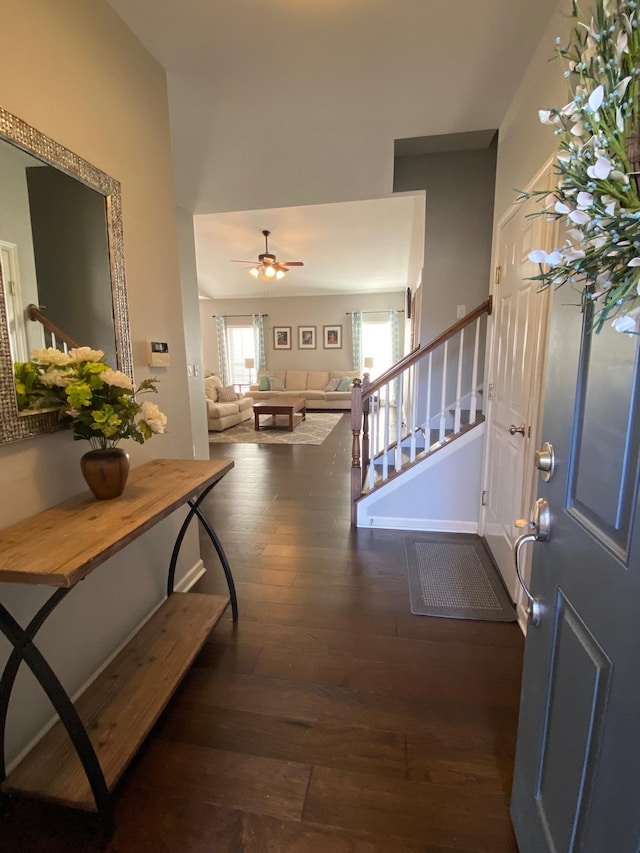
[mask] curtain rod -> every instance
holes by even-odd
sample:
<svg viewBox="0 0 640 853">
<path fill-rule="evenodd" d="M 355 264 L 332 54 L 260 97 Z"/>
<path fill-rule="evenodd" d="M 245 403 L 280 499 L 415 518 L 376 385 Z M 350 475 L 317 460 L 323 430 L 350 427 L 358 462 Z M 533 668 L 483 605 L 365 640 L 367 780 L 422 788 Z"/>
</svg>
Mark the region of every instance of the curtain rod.
<svg viewBox="0 0 640 853">
<path fill-rule="evenodd" d="M 364 315 L 366 314 L 381 313 L 389 313 L 389 311 L 395 309 L 378 309 L 380 310 L 375 310 L 360 312 Z M 405 313 L 405 309 L 398 309 L 395 313 Z M 357 312 L 344 312 L 348 315 L 352 315 Z"/>
<path fill-rule="evenodd" d="M 254 315 L 253 314 L 231 315 L 217 315 L 215 314 L 211 316 L 214 318 L 220 316 L 226 319 L 229 318 L 236 318 L 251 317 Z M 265 313 L 266 314 L 261 314 L 260 316 L 264 317 L 268 317 L 269 315 Z"/>
</svg>

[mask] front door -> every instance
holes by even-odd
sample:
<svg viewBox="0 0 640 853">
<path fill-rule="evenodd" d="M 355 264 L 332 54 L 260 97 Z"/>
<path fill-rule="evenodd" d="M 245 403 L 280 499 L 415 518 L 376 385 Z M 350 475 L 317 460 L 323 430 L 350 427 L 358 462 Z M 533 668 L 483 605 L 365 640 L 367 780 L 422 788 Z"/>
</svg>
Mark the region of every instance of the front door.
<svg viewBox="0 0 640 853">
<path fill-rule="evenodd" d="M 556 469 L 548 482 L 539 479 L 538 495 L 548 502 L 551 517 L 549 540 L 523 546 L 533 550 L 532 593 L 540 606 L 539 625 L 528 624 L 512 804 L 512 816 L 521 853 L 637 853 L 640 842 L 640 522 L 637 515 L 640 429 L 640 391 L 637 336 L 620 335 L 607 326 L 599 335 L 589 334 L 590 319 L 575 306 L 579 295 L 565 287 L 555 292 L 547 366 L 542 439 L 554 445 Z"/>
<path fill-rule="evenodd" d="M 511 598 L 517 602 L 518 585 L 513 564 L 513 545 L 518 532 L 512 522 L 524 514 L 531 499 L 533 484 L 531 461 L 536 442 L 548 306 L 548 295 L 540 292 L 538 283 L 527 278 L 538 271 L 528 257 L 530 250 L 543 246 L 550 227 L 542 216 L 528 217 L 536 208 L 534 201 L 516 205 L 499 230 L 498 245 L 499 266 L 494 289 L 494 318 L 487 455 L 486 508 L 484 514 L 484 534 Z"/>
</svg>

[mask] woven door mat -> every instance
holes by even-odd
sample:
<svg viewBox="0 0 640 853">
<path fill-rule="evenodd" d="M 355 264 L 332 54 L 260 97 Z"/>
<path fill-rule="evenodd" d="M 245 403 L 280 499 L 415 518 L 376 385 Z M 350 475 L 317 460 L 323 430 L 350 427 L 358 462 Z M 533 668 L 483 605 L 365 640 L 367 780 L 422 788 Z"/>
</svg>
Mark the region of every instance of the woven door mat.
<svg viewBox="0 0 640 853">
<path fill-rule="evenodd" d="M 450 537 L 448 541 L 428 539 L 423 536 L 408 537 L 405 541 L 411 605 L 411 612 L 416 615 L 424 615 L 450 618 L 498 621 L 516 621 L 515 610 L 488 553 L 482 541 L 477 537 L 470 536 Z"/>
</svg>

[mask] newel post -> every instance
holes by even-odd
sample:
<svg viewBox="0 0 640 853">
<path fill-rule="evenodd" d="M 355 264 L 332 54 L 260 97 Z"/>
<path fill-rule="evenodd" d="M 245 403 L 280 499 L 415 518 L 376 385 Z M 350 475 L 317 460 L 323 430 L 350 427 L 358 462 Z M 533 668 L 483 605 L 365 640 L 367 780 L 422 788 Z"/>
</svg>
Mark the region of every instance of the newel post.
<svg viewBox="0 0 640 853">
<path fill-rule="evenodd" d="M 351 409 L 352 449 L 351 484 L 351 521 L 352 525 L 356 525 L 356 500 L 360 496 L 362 488 L 362 474 L 360 450 L 360 435 L 362 427 L 362 394 L 361 379 L 355 378 L 352 386 Z"/>
</svg>

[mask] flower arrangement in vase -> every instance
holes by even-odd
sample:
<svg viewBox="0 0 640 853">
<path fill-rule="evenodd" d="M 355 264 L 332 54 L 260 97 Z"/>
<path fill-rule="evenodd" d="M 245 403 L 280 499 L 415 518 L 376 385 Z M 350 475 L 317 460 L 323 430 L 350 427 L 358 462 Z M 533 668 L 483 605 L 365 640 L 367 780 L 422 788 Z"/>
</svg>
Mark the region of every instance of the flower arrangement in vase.
<svg viewBox="0 0 640 853">
<path fill-rule="evenodd" d="M 66 353 L 54 348 L 32 350 L 30 361 L 15 363 L 14 370 L 18 408 L 22 411 L 55 411 L 63 424 L 69 425 L 76 440 L 88 440 L 92 448 L 81 459 L 81 469 L 89 486 L 98 500 L 118 497 L 124 489 L 129 469 L 129 456 L 117 443 L 130 438 L 141 444 L 153 435 L 166 432 L 167 419 L 155 403 L 137 400 L 140 394 L 157 391 L 157 379 L 145 379 L 135 388 L 130 377 L 104 363 L 104 351 L 79 346 Z"/>
<path fill-rule="evenodd" d="M 560 142 L 554 169 L 558 178 L 556 190 L 525 193 L 523 197 L 538 196 L 544 201 L 541 214 L 561 221 L 566 227 L 563 244 L 549 253 L 539 248 L 529 253 L 529 259 L 539 265 L 539 275 L 531 277 L 545 287 L 568 284 L 581 292 L 583 305 L 590 300 L 593 310 L 593 327 L 597 333 L 608 320 L 618 332 L 640 332 L 640 143 L 638 122 L 640 107 L 640 19 L 636 0 L 594 0 L 592 17 L 583 19 L 576 0 L 572 0 L 572 12 L 575 22 L 568 44 L 562 47 L 560 38 L 556 40 L 558 54 L 565 64 L 564 76 L 569 81 L 570 99 L 566 105 L 538 111 L 541 122 L 552 127 Z"/>
</svg>

